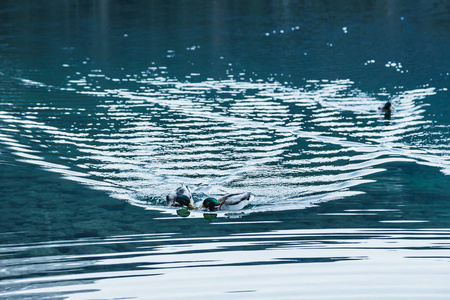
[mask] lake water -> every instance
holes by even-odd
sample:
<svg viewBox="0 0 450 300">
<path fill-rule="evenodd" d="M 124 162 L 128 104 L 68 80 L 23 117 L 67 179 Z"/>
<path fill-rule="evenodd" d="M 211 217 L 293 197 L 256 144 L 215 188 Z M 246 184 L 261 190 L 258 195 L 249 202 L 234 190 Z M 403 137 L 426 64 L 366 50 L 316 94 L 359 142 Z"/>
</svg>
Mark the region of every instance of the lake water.
<svg viewBox="0 0 450 300">
<path fill-rule="evenodd" d="M 449 95 L 450 3 L 446 1 L 86 1 L 2 1 L 0 3 L 0 299 L 450 299 L 450 99 Z M 197 210 L 181 218 L 176 209 L 165 207 L 165 196 L 183 182 L 192 188 L 197 207 L 205 197 L 250 190 L 256 197 L 244 210 L 209 213 Z M 389 100 L 395 111 L 387 116 L 377 109 Z"/>
</svg>

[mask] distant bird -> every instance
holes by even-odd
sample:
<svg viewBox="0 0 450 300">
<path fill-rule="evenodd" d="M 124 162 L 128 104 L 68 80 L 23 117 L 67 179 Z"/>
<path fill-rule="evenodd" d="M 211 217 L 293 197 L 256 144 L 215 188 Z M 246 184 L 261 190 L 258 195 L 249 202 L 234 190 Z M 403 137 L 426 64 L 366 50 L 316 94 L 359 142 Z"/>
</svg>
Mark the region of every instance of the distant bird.
<svg viewBox="0 0 450 300">
<path fill-rule="evenodd" d="M 390 102 L 388 102 L 390 101 L 386 102 L 384 106 L 378 108 L 379 112 L 384 114 L 384 118 L 388 120 L 392 119 L 391 118 L 391 115 L 394 109 Z"/>
<path fill-rule="evenodd" d="M 187 207 L 190 209 L 195 209 L 194 202 L 192 197 L 192 193 L 189 187 L 189 186 L 183 184 L 174 191 L 166 196 L 166 202 L 167 206 L 180 207 Z"/>
<path fill-rule="evenodd" d="M 240 210 L 244 208 L 254 197 L 253 193 L 247 192 L 242 192 L 244 193 L 229 194 L 222 197 L 217 200 L 217 199 L 210 197 L 204 200 L 202 208 L 206 208 L 211 211 L 220 210 Z"/>
<path fill-rule="evenodd" d="M 393 110 L 393 108 L 390 102 L 389 101 L 381 108 L 382 107 L 378 108 L 382 111 L 380 112 L 387 113 L 391 113 Z"/>
</svg>

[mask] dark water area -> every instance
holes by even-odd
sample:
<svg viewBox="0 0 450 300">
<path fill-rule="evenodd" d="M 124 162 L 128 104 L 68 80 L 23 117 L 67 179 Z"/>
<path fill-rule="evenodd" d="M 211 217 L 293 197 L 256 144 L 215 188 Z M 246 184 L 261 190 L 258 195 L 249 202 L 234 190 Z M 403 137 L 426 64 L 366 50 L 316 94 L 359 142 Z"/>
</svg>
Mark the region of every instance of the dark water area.
<svg viewBox="0 0 450 300">
<path fill-rule="evenodd" d="M 0 299 L 287 299 L 449 299 L 450 270 L 450 145 L 449 96 L 450 2 L 444 1 L 27 1 L 1 1 L 0 7 Z M 208 212 L 197 209 L 182 217 L 177 209 L 165 206 L 165 196 L 182 183 L 190 185 L 197 208 L 205 197 L 249 191 L 256 197 L 243 210 Z M 389 100 L 395 109 L 389 115 L 378 110 Z"/>
</svg>

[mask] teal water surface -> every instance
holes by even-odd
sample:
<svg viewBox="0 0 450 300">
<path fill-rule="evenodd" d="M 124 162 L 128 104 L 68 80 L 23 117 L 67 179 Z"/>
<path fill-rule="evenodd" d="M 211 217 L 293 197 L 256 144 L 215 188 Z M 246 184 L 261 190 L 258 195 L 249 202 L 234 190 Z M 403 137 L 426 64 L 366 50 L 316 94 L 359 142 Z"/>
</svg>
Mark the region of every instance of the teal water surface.
<svg viewBox="0 0 450 300">
<path fill-rule="evenodd" d="M 450 295 L 450 235 L 449 84 L 450 8 L 447 1 L 65 1 L 3 1 L 0 5 L 0 209 L 0 298 L 11 299 L 248 299 L 447 299 Z M 197 207 L 205 197 L 250 190 L 256 197 L 243 210 L 209 213 L 197 209 L 180 218 L 176 209 L 165 206 L 165 196 L 182 183 L 190 185 Z M 379 107 L 389 100 L 394 106 L 392 114 L 380 114 Z"/>
</svg>

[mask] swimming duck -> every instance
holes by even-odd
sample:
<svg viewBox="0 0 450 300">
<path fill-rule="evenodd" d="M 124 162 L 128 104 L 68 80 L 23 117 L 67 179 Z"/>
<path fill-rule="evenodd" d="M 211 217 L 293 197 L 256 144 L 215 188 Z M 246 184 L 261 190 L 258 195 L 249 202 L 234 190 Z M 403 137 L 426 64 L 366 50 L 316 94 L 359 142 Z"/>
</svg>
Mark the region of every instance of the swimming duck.
<svg viewBox="0 0 450 300">
<path fill-rule="evenodd" d="M 174 191 L 166 196 L 166 202 L 167 206 L 182 207 L 187 207 L 190 209 L 195 209 L 193 202 L 192 193 L 189 187 L 189 186 L 183 184 Z"/>
<path fill-rule="evenodd" d="M 210 197 L 204 200 L 202 208 L 206 208 L 211 211 L 218 210 L 239 210 L 245 207 L 254 197 L 252 193 L 248 192 L 243 193 L 229 194 L 222 197 L 217 200 L 216 198 Z"/>
<path fill-rule="evenodd" d="M 390 102 L 388 102 L 390 101 L 386 102 L 384 106 L 381 108 L 382 107 L 378 108 L 382 111 L 380 112 L 387 113 L 391 113 L 393 110 L 393 108 Z"/>
<path fill-rule="evenodd" d="M 392 112 L 394 111 L 394 109 L 390 102 L 388 102 L 390 101 L 386 102 L 384 106 L 378 108 L 379 112 L 384 114 L 384 118 L 388 120 L 390 120 Z"/>
</svg>

